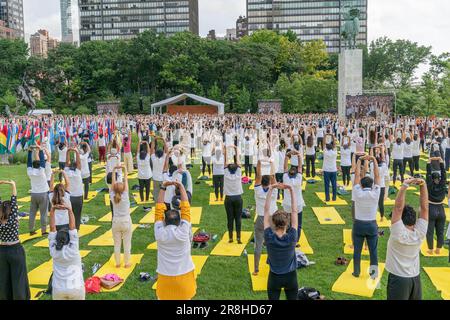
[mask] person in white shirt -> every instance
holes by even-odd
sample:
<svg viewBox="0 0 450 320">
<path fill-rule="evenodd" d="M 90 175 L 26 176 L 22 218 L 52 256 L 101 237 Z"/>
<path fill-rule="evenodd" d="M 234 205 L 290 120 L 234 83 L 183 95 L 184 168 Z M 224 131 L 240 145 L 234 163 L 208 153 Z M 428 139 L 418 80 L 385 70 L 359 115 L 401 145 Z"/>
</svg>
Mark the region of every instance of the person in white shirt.
<svg viewBox="0 0 450 320">
<path fill-rule="evenodd" d="M 352 274 L 355 277 L 359 277 L 361 272 L 360 268 L 361 256 L 364 240 L 367 240 L 370 257 L 370 269 L 369 274 L 373 280 L 378 276 L 378 258 L 377 254 L 378 234 L 378 228 L 376 218 L 378 203 L 380 195 L 380 179 L 378 163 L 375 157 L 371 156 L 363 156 L 358 158 L 355 175 L 354 183 L 352 191 L 352 198 L 355 208 L 355 217 L 353 225 L 352 234 L 354 250 L 353 258 L 354 270 Z M 373 161 L 374 179 L 366 176 L 362 177 L 361 172 L 361 161 Z"/>
<path fill-rule="evenodd" d="M 255 183 L 254 192 L 256 207 L 256 213 L 257 217 L 254 224 L 254 245 L 255 249 L 254 254 L 254 270 L 252 274 L 255 276 L 259 274 L 259 266 L 262 250 L 264 238 L 264 211 L 266 200 L 270 185 L 275 185 L 276 181 L 273 174 L 269 175 L 261 175 L 261 161 L 258 161 L 257 168 L 257 173 L 255 179 Z M 271 196 L 270 207 L 270 211 L 269 213 L 271 217 L 277 210 L 277 193 L 272 193 Z"/>
<path fill-rule="evenodd" d="M 79 250 L 79 240 L 77 230 L 75 227 L 75 218 L 71 207 L 60 204 L 54 205 L 50 211 L 50 233 L 48 237 L 50 254 L 53 259 L 52 264 L 53 268 L 52 279 L 52 296 L 53 300 L 85 300 L 85 288 L 82 269 L 81 256 Z M 68 227 L 58 228 L 56 214 L 57 210 L 64 212 L 68 215 Z"/>
<path fill-rule="evenodd" d="M 160 188 L 163 182 L 163 178 L 164 164 L 166 160 L 167 150 L 167 145 L 163 138 L 155 136 L 156 137 L 152 140 L 151 155 L 151 159 L 153 179 L 153 198 L 155 201 L 158 197 Z M 161 141 L 163 143 L 163 147 L 158 147 L 158 141 Z"/>
<path fill-rule="evenodd" d="M 80 148 L 79 152 L 80 156 L 81 171 L 81 175 L 83 180 L 84 190 L 84 200 L 88 200 L 89 188 L 90 182 L 90 178 L 91 174 L 89 168 L 89 158 L 91 150 L 89 144 L 85 142 L 80 143 Z"/>
<path fill-rule="evenodd" d="M 337 197 L 337 152 L 335 148 L 334 137 L 332 137 L 332 141 L 330 143 L 326 143 L 325 148 L 323 152 L 323 167 L 322 167 L 324 179 L 325 189 L 325 197 L 326 202 L 330 202 L 330 183 L 332 187 L 332 201 L 336 201 Z"/>
<path fill-rule="evenodd" d="M 380 144 L 374 148 L 371 148 L 370 155 L 372 155 L 376 158 L 378 165 L 380 179 L 379 183 L 380 189 L 380 195 L 378 203 L 378 206 L 381 218 L 380 220 L 383 221 L 385 213 L 384 203 L 386 190 L 386 182 L 389 178 L 389 170 L 386 165 L 385 156 L 386 153 L 384 149 L 384 144 Z M 374 163 L 370 163 L 370 168 L 371 178 L 375 180 L 374 171 Z"/>
<path fill-rule="evenodd" d="M 404 143 L 400 137 L 397 137 L 396 141 L 392 145 L 392 147 L 391 156 L 393 160 L 393 184 L 395 184 L 397 176 L 397 171 L 399 170 L 401 182 L 403 183 L 404 179 L 404 161 L 403 163 L 404 155 L 404 151 L 403 153 L 405 143 Z"/>
<path fill-rule="evenodd" d="M 112 218 L 112 231 L 114 242 L 114 255 L 116 267 L 120 269 L 121 263 L 121 252 L 122 242 L 123 240 L 124 262 L 124 267 L 127 268 L 131 267 L 131 256 L 132 226 L 132 222 L 130 214 L 130 204 L 128 182 L 128 176 L 126 166 L 118 166 L 113 170 L 112 179 L 112 183 L 109 192 L 113 207 L 114 214 Z M 123 181 L 117 181 L 115 171 L 118 170 L 123 170 Z"/>
<path fill-rule="evenodd" d="M 418 172 L 420 169 L 420 141 L 417 133 L 415 133 L 413 137 L 412 146 L 413 144 L 412 150 L 412 154 L 414 171 L 418 173 Z"/>
<path fill-rule="evenodd" d="M 223 201 L 224 189 L 224 172 L 225 174 L 224 167 L 225 163 L 224 152 L 223 148 L 214 148 L 213 153 L 212 159 L 213 171 L 213 184 L 216 201 Z"/>
<path fill-rule="evenodd" d="M 47 181 L 46 170 L 46 162 L 44 152 L 39 146 L 32 146 L 28 152 L 27 167 L 27 175 L 29 176 L 31 184 L 31 201 L 30 205 L 29 228 L 30 235 L 36 235 L 35 226 L 35 220 L 38 209 L 40 212 L 40 218 L 42 235 L 49 234 L 46 232 L 47 224 L 48 202 L 48 197 L 49 185 Z M 33 154 L 34 152 L 34 160 L 33 158 Z"/>
<path fill-rule="evenodd" d="M 413 144 L 410 137 L 407 137 L 405 140 L 403 152 L 403 163 L 404 171 L 406 171 L 407 166 L 409 166 L 411 177 L 414 177 L 414 172 L 413 153 Z"/>
<path fill-rule="evenodd" d="M 63 170 L 55 170 L 55 172 L 52 172 L 50 184 L 50 190 L 48 195 L 49 199 L 50 206 L 61 206 L 68 207 L 72 208 L 70 200 L 70 192 L 67 190 L 70 190 L 70 181 L 65 171 Z M 63 210 L 55 209 L 55 216 L 57 226 L 65 225 L 69 225 L 69 218 L 67 210 Z M 57 175 L 57 179 L 61 180 L 61 182 L 55 185 L 55 175 Z M 65 180 L 63 185 L 62 180 Z"/>
<path fill-rule="evenodd" d="M 195 269 L 191 254 L 192 231 L 190 211 L 190 206 L 185 188 L 179 181 L 165 181 L 161 187 L 158 197 L 155 210 L 155 220 L 154 231 L 157 244 L 157 265 L 158 283 L 156 291 L 157 298 L 160 300 L 190 300 L 195 296 L 197 287 L 194 271 Z M 166 210 L 165 199 L 166 188 L 170 186 L 179 189 L 180 193 L 180 211 L 176 210 Z"/>
<path fill-rule="evenodd" d="M 387 288 L 387 300 L 422 300 L 422 292 L 420 276 L 420 256 L 421 246 L 426 236 L 428 224 L 428 192 L 426 182 L 422 179 L 407 179 L 400 188 L 393 211 L 390 230 L 390 236 L 388 241 L 386 259 L 386 269 L 389 273 Z M 416 211 L 410 206 L 405 204 L 406 189 L 411 185 L 420 185 L 420 215 L 418 221 Z"/>
<path fill-rule="evenodd" d="M 211 157 L 212 149 L 211 142 L 209 139 L 205 138 L 204 140 L 203 138 L 202 151 L 202 175 L 205 176 L 206 167 L 208 170 L 208 176 L 211 176 Z"/>
<path fill-rule="evenodd" d="M 58 161 L 59 169 L 63 170 L 65 166 L 67 150 L 67 147 L 65 142 L 60 142 L 58 145 L 57 151 L 58 153 Z"/>
<path fill-rule="evenodd" d="M 278 161 L 275 161 L 276 165 L 276 171 L 275 176 L 276 180 L 278 183 L 282 183 L 285 170 L 284 169 L 284 165 L 286 154 L 286 147 L 285 143 L 283 139 L 281 139 L 277 151 L 275 151 L 275 159 Z M 284 189 L 279 188 L 277 194 L 277 199 L 280 199 L 283 194 Z"/>
<path fill-rule="evenodd" d="M 224 192 L 225 198 L 224 203 L 227 216 L 227 224 L 229 236 L 229 243 L 233 243 L 233 229 L 235 223 L 238 244 L 242 244 L 241 239 L 241 223 L 243 204 L 242 196 L 243 192 L 241 177 L 242 179 L 242 172 L 239 163 L 239 156 L 237 146 L 231 146 L 235 149 L 237 157 L 235 157 L 237 161 L 232 163 L 228 163 L 227 148 L 224 151 L 225 160 L 224 179 Z"/>
<path fill-rule="evenodd" d="M 246 177 L 250 177 L 252 173 L 253 160 L 254 150 L 255 140 L 252 138 L 247 134 L 244 141 L 243 145 L 244 153 L 244 169 L 245 175 Z"/>
<path fill-rule="evenodd" d="M 351 157 L 352 153 L 350 147 L 350 139 L 348 136 L 344 136 L 341 143 L 340 153 L 341 163 L 340 161 L 340 166 L 342 174 L 343 185 L 346 187 L 350 185 L 351 179 L 351 175 L 352 159 Z"/>
<path fill-rule="evenodd" d="M 70 148 L 67 150 L 66 163 L 64 170 L 68 178 L 70 185 L 67 190 L 70 194 L 70 200 L 73 213 L 75 217 L 75 221 L 76 229 L 79 230 L 81 222 L 81 216 L 83 205 L 83 184 L 81 172 L 81 162 L 79 153 L 76 148 Z M 75 161 L 71 161 L 70 156 L 71 152 L 75 153 L 76 159 Z"/>
<path fill-rule="evenodd" d="M 312 133 L 307 136 L 306 141 L 305 156 L 306 154 L 306 177 L 308 178 L 312 176 L 314 178 L 316 175 L 315 165 L 316 155 L 316 150 L 314 144 L 315 139 L 314 134 L 315 133 Z"/>
<path fill-rule="evenodd" d="M 150 184 L 152 176 L 152 170 L 150 164 L 151 151 L 148 141 L 140 141 L 137 147 L 136 155 L 137 167 L 138 171 L 139 191 L 140 201 L 143 202 L 144 198 L 147 203 L 149 201 L 150 189 Z M 145 192 L 145 199 L 144 196 L 144 190 Z"/>
<path fill-rule="evenodd" d="M 99 161 L 101 163 L 106 163 L 106 141 L 104 136 L 101 132 L 99 135 L 98 142 Z"/>
<path fill-rule="evenodd" d="M 301 232 L 302 226 L 302 214 L 305 203 L 302 194 L 302 156 L 298 151 L 294 150 L 287 153 L 284 164 L 285 172 L 283 176 L 283 184 L 292 188 L 292 192 L 295 196 L 297 205 L 296 208 L 297 208 L 298 226 L 297 231 L 298 239 L 300 239 Z M 291 197 L 291 192 L 284 192 L 284 197 L 282 202 L 283 210 L 288 213 L 292 213 L 293 208 L 291 206 L 292 202 Z M 293 157 L 297 157 L 298 163 L 298 167 L 292 166 L 288 169 L 288 161 L 290 157 L 291 161 Z"/>
</svg>

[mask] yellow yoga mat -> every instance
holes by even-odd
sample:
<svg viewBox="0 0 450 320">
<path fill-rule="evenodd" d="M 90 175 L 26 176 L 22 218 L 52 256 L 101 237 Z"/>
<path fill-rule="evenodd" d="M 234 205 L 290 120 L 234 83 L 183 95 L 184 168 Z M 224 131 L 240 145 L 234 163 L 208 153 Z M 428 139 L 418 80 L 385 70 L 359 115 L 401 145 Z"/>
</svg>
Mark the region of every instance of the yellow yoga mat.
<svg viewBox="0 0 450 320">
<path fill-rule="evenodd" d="M 205 184 L 209 186 L 213 186 L 213 182 L 210 180 L 205 180 Z"/>
<path fill-rule="evenodd" d="M 381 279 L 382 275 L 384 271 L 385 263 L 379 263 L 378 266 L 379 273 L 376 279 L 372 280 L 369 275 L 369 271 L 370 261 L 361 260 L 361 273 L 359 278 L 355 278 L 352 274 L 353 270 L 353 260 L 351 260 L 346 270 L 339 277 L 332 287 L 332 291 L 337 292 L 371 298 Z"/>
<path fill-rule="evenodd" d="M 215 195 L 214 193 L 210 193 L 209 205 L 223 205 L 224 203 L 224 201 L 215 201 Z"/>
<path fill-rule="evenodd" d="M 112 212 L 109 212 L 98 220 L 100 222 L 111 222 L 112 220 Z M 134 211 L 139 207 L 132 207 L 134 208 L 130 208 L 130 214 L 134 213 Z"/>
<path fill-rule="evenodd" d="M 400 188 L 402 184 L 401 181 L 397 180 L 396 181 L 394 185 L 393 181 L 390 182 L 390 186 L 396 187 L 398 189 Z M 411 186 L 407 188 L 408 192 L 409 190 L 413 190 L 416 191 L 417 189 L 416 187 L 412 186 Z"/>
<path fill-rule="evenodd" d="M 382 222 L 381 220 L 381 216 L 380 212 L 377 212 L 376 220 L 377 222 L 378 227 L 389 227 L 391 226 L 391 222 L 385 215 Z"/>
<path fill-rule="evenodd" d="M 96 272 L 94 276 L 101 277 L 106 276 L 104 275 L 113 273 L 117 275 L 124 280 L 121 284 L 109 290 L 102 287 L 100 292 L 114 292 L 119 290 L 123 286 L 127 279 L 133 271 L 135 269 L 136 265 L 140 263 L 144 255 L 142 254 L 131 254 L 131 268 L 124 268 L 123 254 L 121 260 L 121 268 L 116 268 L 115 264 L 114 253 L 109 260 Z"/>
<path fill-rule="evenodd" d="M 446 220 L 446 221 L 450 221 L 450 208 L 445 208 Z"/>
<path fill-rule="evenodd" d="M 103 168 L 103 169 L 105 168 L 105 164 L 99 163 L 95 163 L 97 164 L 93 164 L 92 168 L 94 169 L 92 170 L 95 170 Z"/>
<path fill-rule="evenodd" d="M 423 268 L 438 291 L 442 291 L 442 298 L 445 300 L 450 300 L 450 267 L 425 267 Z"/>
<path fill-rule="evenodd" d="M 92 240 L 87 244 L 90 246 L 114 246 L 113 236 L 112 233 L 112 229 L 110 229 L 100 236 Z M 137 224 L 133 224 L 132 227 L 132 231 L 134 231 L 138 226 Z"/>
<path fill-rule="evenodd" d="M 254 190 L 255 184 L 254 180 L 250 185 L 249 188 L 249 190 Z"/>
<path fill-rule="evenodd" d="M 448 197 L 446 196 L 443 201 L 442 204 L 445 206 L 449 205 L 448 204 Z M 420 196 L 420 192 L 416 192 L 413 194 Z"/>
<path fill-rule="evenodd" d="M 78 231 L 78 235 L 80 238 L 91 233 L 92 233 L 100 227 L 99 225 L 82 225 L 84 224 L 80 225 L 80 230 Z M 49 244 L 48 238 L 40 241 L 35 244 L 34 243 L 34 247 L 44 247 L 48 248 Z"/>
<path fill-rule="evenodd" d="M 105 203 L 106 206 L 110 206 L 110 196 L 108 192 L 104 197 Z"/>
<path fill-rule="evenodd" d="M 233 243 L 229 243 L 228 232 L 225 233 L 222 238 L 219 242 L 211 252 L 210 255 L 227 256 L 240 256 L 245 248 L 252 235 L 252 232 L 246 231 L 241 231 L 241 238 L 242 244 L 238 244 L 236 238 L 236 232 L 233 233 L 233 239 L 234 239 Z"/>
<path fill-rule="evenodd" d="M 98 177 L 94 178 L 93 176 L 92 180 L 92 184 L 98 183 L 100 181 L 104 179 L 105 178 Z"/>
<path fill-rule="evenodd" d="M 138 175 L 138 174 L 137 172 L 133 172 L 133 173 L 128 174 L 128 179 L 137 179 Z"/>
<path fill-rule="evenodd" d="M 92 175 L 92 178 L 98 178 L 102 179 L 105 178 L 106 174 L 105 176 L 105 173 L 100 173 Z"/>
<path fill-rule="evenodd" d="M 302 183 L 302 191 L 306 191 L 307 182 L 303 180 Z"/>
<path fill-rule="evenodd" d="M 352 233 L 352 229 L 343 229 L 343 234 L 344 250 L 344 254 L 352 254 L 353 256 L 354 250 L 353 246 Z M 367 248 L 366 250 L 366 241 L 363 246 L 362 255 L 369 255 L 369 252 Z"/>
<path fill-rule="evenodd" d="M 441 248 L 439 255 L 435 254 L 434 251 L 436 249 L 436 245 L 437 243 L 435 239 L 434 241 L 433 250 L 433 254 L 429 254 L 427 251 L 428 249 L 427 242 L 425 241 L 423 241 L 421 248 L 421 252 L 423 256 L 428 257 L 448 257 L 449 255 L 449 251 L 445 247 Z M 449 281 L 450 283 L 450 279 L 449 277 Z"/>
<path fill-rule="evenodd" d="M 196 279 L 197 278 L 199 274 L 200 275 L 203 268 L 208 258 L 208 256 L 204 255 L 193 255 L 192 258 L 195 267 L 194 271 L 194 275 Z M 157 289 L 157 281 L 153 284 L 152 289 L 155 290 Z"/>
<path fill-rule="evenodd" d="M 153 200 L 149 199 L 149 201 L 141 201 L 140 198 L 139 193 L 133 193 L 133 196 L 136 203 L 140 205 L 150 204 L 154 202 Z M 145 198 L 145 195 L 144 196 Z"/>
<path fill-rule="evenodd" d="M 152 250 L 157 250 L 157 242 L 155 242 L 157 241 L 153 242 L 147 246 L 147 249 Z M 195 234 L 199 228 L 197 227 L 192 227 L 192 233 Z"/>
<path fill-rule="evenodd" d="M 51 259 L 46 262 L 40 265 L 34 269 L 29 272 L 28 273 L 29 284 L 32 285 L 48 285 L 49 280 L 53 271 L 53 260 Z M 87 250 L 80 250 L 80 254 L 82 258 L 87 256 L 91 251 Z"/>
<path fill-rule="evenodd" d="M 395 204 L 395 199 L 392 199 L 388 198 L 384 200 L 384 205 L 387 206 L 394 206 Z"/>
<path fill-rule="evenodd" d="M 314 252 L 314 251 L 310 245 L 307 238 L 305 233 L 303 229 L 301 232 L 300 240 L 299 238 L 298 245 L 299 243 L 300 247 L 299 249 L 305 254 L 313 254 Z"/>
<path fill-rule="evenodd" d="M 32 297 L 30 297 L 32 301 L 38 300 L 43 296 L 41 295 L 40 297 L 36 298 L 36 296 L 39 292 L 45 290 L 43 289 L 38 288 L 30 287 L 30 296 Z"/>
<path fill-rule="evenodd" d="M 40 220 L 40 214 L 39 210 L 36 214 L 35 220 L 38 221 Z M 29 215 L 22 217 L 19 218 L 22 220 L 29 220 Z M 21 207 L 20 205 L 19 208 Z"/>
<path fill-rule="evenodd" d="M 255 291 L 266 291 L 267 287 L 268 277 L 270 269 L 269 265 L 265 262 L 267 262 L 267 254 L 262 254 L 260 259 L 259 268 L 259 272 L 257 276 L 252 275 L 252 274 L 254 270 L 254 255 L 252 254 L 247 255 L 248 269 L 250 274 L 252 285 L 252 290 Z"/>
<path fill-rule="evenodd" d="M 344 187 L 345 190 L 348 191 L 352 191 L 352 187 L 353 187 L 351 180 L 349 184 L 349 185 Z M 337 182 L 339 186 L 344 186 L 344 184 L 342 180 Z"/>
<path fill-rule="evenodd" d="M 89 191 L 88 195 L 88 199 L 86 200 L 87 199 L 82 200 L 86 203 L 88 203 L 92 200 L 98 195 L 98 191 Z"/>
<path fill-rule="evenodd" d="M 27 233 L 19 235 L 19 239 L 21 243 L 23 243 L 30 240 L 36 239 L 42 237 L 42 232 L 40 229 L 36 231 L 36 234 L 31 236 L 29 233 Z"/>
<path fill-rule="evenodd" d="M 195 225 L 200 223 L 201 218 L 202 214 L 202 207 L 191 207 L 191 224 Z M 152 207 L 152 210 L 143 217 L 139 222 L 141 224 L 151 224 L 155 222 L 155 207 Z"/>
<path fill-rule="evenodd" d="M 314 213 L 319 221 L 320 224 L 345 224 L 345 222 L 334 207 L 313 207 L 312 209 Z"/>
<path fill-rule="evenodd" d="M 314 181 L 318 182 L 323 180 L 318 176 L 317 175 L 314 177 L 306 177 L 305 173 L 303 176 L 303 180 L 305 181 L 312 180 L 316 180 Z"/>
<path fill-rule="evenodd" d="M 19 202 L 23 202 L 28 203 L 26 202 L 31 202 L 31 196 L 25 196 L 27 197 L 23 197 L 16 200 Z"/>
<path fill-rule="evenodd" d="M 317 197 L 326 204 L 331 206 L 334 205 L 347 205 L 347 202 L 339 197 L 337 195 L 336 201 L 332 201 L 326 202 L 325 192 L 316 192 Z M 330 200 L 332 196 L 330 193 Z"/>
<path fill-rule="evenodd" d="M 153 207 L 151 211 L 144 216 L 139 222 L 141 224 L 153 224 L 155 221 L 155 208 Z"/>
</svg>

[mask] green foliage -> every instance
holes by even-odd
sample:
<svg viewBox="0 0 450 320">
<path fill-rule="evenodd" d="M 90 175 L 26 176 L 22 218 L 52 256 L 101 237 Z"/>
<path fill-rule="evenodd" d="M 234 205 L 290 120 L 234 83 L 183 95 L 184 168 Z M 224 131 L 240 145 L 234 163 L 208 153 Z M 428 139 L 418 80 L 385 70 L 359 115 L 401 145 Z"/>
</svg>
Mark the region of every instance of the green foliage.
<svg viewBox="0 0 450 320">
<path fill-rule="evenodd" d="M 14 92 L 18 86 L 22 83 L 22 78 L 28 66 L 27 56 L 28 52 L 26 43 L 20 40 L 12 40 L 0 39 L 0 97 L 5 95 L 7 91 Z"/>
</svg>

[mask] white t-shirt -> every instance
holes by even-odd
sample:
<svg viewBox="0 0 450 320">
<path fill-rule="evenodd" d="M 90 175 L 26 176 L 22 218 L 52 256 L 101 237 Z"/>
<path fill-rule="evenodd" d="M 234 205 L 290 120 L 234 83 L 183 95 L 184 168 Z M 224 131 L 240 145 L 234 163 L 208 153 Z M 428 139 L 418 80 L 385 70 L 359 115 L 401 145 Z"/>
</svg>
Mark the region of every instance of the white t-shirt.
<svg viewBox="0 0 450 320">
<path fill-rule="evenodd" d="M 353 185 L 352 194 L 352 200 L 355 201 L 355 219 L 363 221 L 372 221 L 376 220 L 376 216 L 378 207 L 378 203 L 380 194 L 380 186 L 375 184 L 373 188 L 368 188 L 362 189 L 361 184 Z"/>
<path fill-rule="evenodd" d="M 71 196 L 74 197 L 78 197 L 83 196 L 83 184 L 81 175 L 81 171 L 79 169 L 73 170 L 72 170 L 67 167 L 66 166 L 65 171 L 68 177 L 70 183 L 69 190 Z"/>
<path fill-rule="evenodd" d="M 224 175 L 224 157 L 222 154 L 218 159 L 215 155 L 213 156 L 212 156 L 213 174 L 214 175 Z"/>
<path fill-rule="evenodd" d="M 27 168 L 27 173 L 30 179 L 31 185 L 31 193 L 44 193 L 49 191 L 49 187 L 47 181 L 46 171 L 45 169 L 40 167 L 39 169 L 31 168 Z"/>
<path fill-rule="evenodd" d="M 265 203 L 267 198 L 268 190 L 266 192 L 263 188 L 262 185 L 257 185 L 259 186 L 255 186 L 254 190 L 255 194 L 256 212 L 257 216 L 264 216 L 264 211 Z M 277 210 L 277 190 L 273 190 L 272 193 L 270 205 L 270 215 L 273 215 Z"/>
<path fill-rule="evenodd" d="M 227 167 L 224 171 L 224 195 L 227 196 L 242 195 L 243 193 L 242 183 L 241 179 L 242 177 L 241 168 L 238 167 L 235 173 L 233 174 L 232 175 Z"/>
<path fill-rule="evenodd" d="M 101 147 L 105 147 L 106 145 L 105 137 L 101 137 L 103 138 L 99 138 L 98 141 L 98 146 Z"/>
<path fill-rule="evenodd" d="M 386 187 L 386 183 L 384 182 L 390 178 L 389 171 L 388 167 L 387 167 L 386 163 L 382 163 L 382 165 L 377 167 L 379 168 L 380 184 L 379 183 L 380 188 L 384 188 Z M 375 179 L 374 175 L 373 164 L 374 163 L 370 163 L 370 177 L 373 179 Z"/>
<path fill-rule="evenodd" d="M 329 150 L 325 149 L 323 153 L 323 165 L 322 170 L 325 172 L 336 172 L 337 170 L 336 159 L 337 161 L 337 151 L 335 150 Z"/>
<path fill-rule="evenodd" d="M 302 212 L 305 205 L 304 200 L 302 196 L 302 175 L 299 173 L 297 173 L 295 178 L 290 178 L 288 173 L 284 173 L 283 178 L 283 183 L 291 186 L 296 197 L 297 205 L 298 212 Z M 286 212 L 291 212 L 291 195 L 289 190 L 284 190 L 284 196 L 282 204 L 283 208 Z"/>
<path fill-rule="evenodd" d="M 110 194 L 110 198 L 113 206 L 114 215 L 113 216 L 113 222 L 116 221 L 131 221 L 130 210 L 130 202 L 129 195 L 127 191 L 122 193 L 121 195 L 121 199 L 119 203 L 115 203 L 114 198 L 115 192 L 111 190 Z"/>
<path fill-rule="evenodd" d="M 413 143 L 411 142 L 410 144 L 404 143 L 403 153 L 403 157 L 406 158 L 412 158 L 413 154 Z"/>
<path fill-rule="evenodd" d="M 211 143 L 209 142 L 205 144 L 202 144 L 202 157 L 211 157 Z"/>
<path fill-rule="evenodd" d="M 88 178 L 90 175 L 89 167 L 88 163 L 89 153 L 84 153 L 86 154 L 80 154 L 81 170 L 81 174 L 83 179 Z"/>
<path fill-rule="evenodd" d="M 346 149 L 342 148 L 340 150 L 341 162 L 341 166 L 350 166 L 352 165 L 351 156 L 351 149 L 349 148 Z"/>
<path fill-rule="evenodd" d="M 151 157 L 153 168 L 152 175 L 153 173 L 153 180 L 156 181 L 163 181 L 163 171 L 165 160 L 166 155 L 164 155 L 160 158 L 159 158 L 154 154 L 152 154 Z"/>
<path fill-rule="evenodd" d="M 143 161 L 142 159 L 141 161 L 139 153 L 138 155 L 137 153 L 136 160 L 137 158 L 138 175 L 138 179 L 142 179 L 144 180 L 152 178 L 152 170 L 150 164 L 150 156 L 148 153 Z"/>
<path fill-rule="evenodd" d="M 68 210 L 55 209 L 55 225 L 57 226 L 64 225 L 68 225 L 69 223 L 69 219 Z M 66 191 L 63 198 L 63 202 L 65 206 L 72 208 L 70 200 L 70 193 Z M 51 192 L 49 194 L 49 200 L 51 204 L 53 198 L 54 194 L 55 193 Z"/>
<path fill-rule="evenodd" d="M 392 149 L 391 158 L 394 160 L 403 160 L 404 156 L 404 147 L 405 143 L 401 143 L 399 146 L 396 142 L 392 144 Z"/>
<path fill-rule="evenodd" d="M 67 147 L 65 147 L 61 150 L 60 150 L 59 146 L 57 149 L 58 153 L 58 162 L 64 162 L 65 164 L 66 160 L 67 152 Z"/>
<path fill-rule="evenodd" d="M 390 229 L 390 236 L 388 241 L 386 259 L 386 269 L 388 272 L 400 277 L 405 277 L 409 278 L 418 276 L 420 273 L 420 252 L 422 243 L 425 239 L 428 226 L 428 222 L 426 220 L 419 218 L 413 230 L 410 230 L 403 224 L 402 219 L 392 225 Z"/>
</svg>

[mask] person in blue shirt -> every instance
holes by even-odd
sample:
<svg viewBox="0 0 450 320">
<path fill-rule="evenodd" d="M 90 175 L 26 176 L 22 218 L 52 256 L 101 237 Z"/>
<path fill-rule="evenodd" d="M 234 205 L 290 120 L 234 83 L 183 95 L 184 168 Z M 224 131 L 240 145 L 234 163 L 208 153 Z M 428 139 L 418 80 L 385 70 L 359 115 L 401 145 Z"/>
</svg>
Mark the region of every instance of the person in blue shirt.
<svg viewBox="0 0 450 320">
<path fill-rule="evenodd" d="M 297 202 L 293 190 L 291 186 L 279 183 L 270 186 L 266 199 L 264 211 L 264 238 L 268 254 L 267 262 L 270 268 L 267 290 L 269 300 L 279 300 L 281 289 L 284 289 L 287 300 L 297 300 L 298 293 L 297 266 L 295 248 L 298 241 L 298 235 L 297 231 L 298 227 Z M 273 189 L 278 189 L 287 190 L 291 195 L 291 213 L 289 218 L 289 214 L 282 210 L 278 210 L 271 217 L 270 212 L 271 198 Z M 271 227 L 271 223 L 270 219 L 272 219 L 272 223 L 274 230 Z"/>
</svg>

